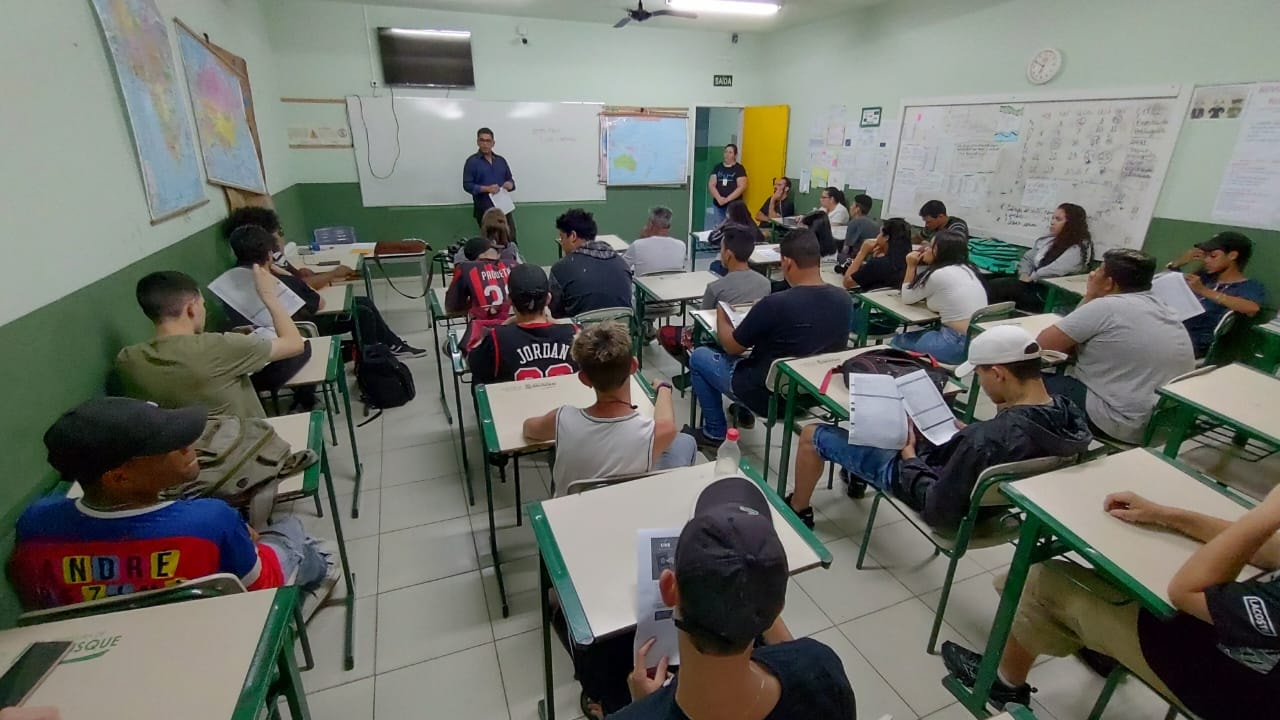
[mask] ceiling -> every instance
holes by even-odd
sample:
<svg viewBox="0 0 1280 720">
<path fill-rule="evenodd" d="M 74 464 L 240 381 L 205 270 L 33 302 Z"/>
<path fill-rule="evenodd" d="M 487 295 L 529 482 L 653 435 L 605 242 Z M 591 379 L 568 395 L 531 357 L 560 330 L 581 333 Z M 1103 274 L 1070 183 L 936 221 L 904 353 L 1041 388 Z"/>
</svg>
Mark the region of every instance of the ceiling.
<svg viewBox="0 0 1280 720">
<path fill-rule="evenodd" d="M 625 7 L 635 7 L 637 0 L 373 0 L 325 0 L 354 4 L 372 4 L 451 11 L 612 24 L 623 17 Z M 767 18 L 732 16 L 704 13 L 696 20 L 660 17 L 649 20 L 642 26 L 630 25 L 626 31 L 641 31 L 646 27 L 749 32 L 763 32 L 816 22 L 826 17 L 881 3 L 886 0 L 778 0 L 783 6 L 779 13 Z M 665 0 L 645 0 L 646 10 L 656 10 L 666 7 Z"/>
</svg>

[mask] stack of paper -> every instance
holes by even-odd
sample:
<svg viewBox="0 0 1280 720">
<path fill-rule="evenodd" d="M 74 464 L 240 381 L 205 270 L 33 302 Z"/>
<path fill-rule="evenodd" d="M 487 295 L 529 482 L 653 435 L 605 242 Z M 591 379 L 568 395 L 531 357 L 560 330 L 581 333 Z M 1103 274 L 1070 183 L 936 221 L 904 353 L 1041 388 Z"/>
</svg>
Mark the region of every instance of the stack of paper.
<svg viewBox="0 0 1280 720">
<path fill-rule="evenodd" d="M 1190 318 L 1203 313 L 1204 309 L 1196 295 L 1190 289 L 1181 273 L 1169 272 L 1157 276 L 1152 284 L 1151 293 L 1171 308 L 1176 319 L 1183 322 Z"/>
<path fill-rule="evenodd" d="M 950 440 L 958 430 L 954 415 L 931 378 L 922 370 L 896 378 L 888 375 L 854 373 L 850 375 L 850 421 L 849 444 L 896 450 L 906 446 L 909 429 L 908 419 L 933 445 L 940 445 Z"/>
<path fill-rule="evenodd" d="M 209 288 L 215 295 L 256 327 L 272 327 L 273 323 L 270 313 L 258 294 L 252 268 L 236 267 L 225 272 L 209 284 Z M 274 278 L 275 294 L 287 314 L 292 315 L 305 305 L 304 301 L 277 278 Z"/>
</svg>

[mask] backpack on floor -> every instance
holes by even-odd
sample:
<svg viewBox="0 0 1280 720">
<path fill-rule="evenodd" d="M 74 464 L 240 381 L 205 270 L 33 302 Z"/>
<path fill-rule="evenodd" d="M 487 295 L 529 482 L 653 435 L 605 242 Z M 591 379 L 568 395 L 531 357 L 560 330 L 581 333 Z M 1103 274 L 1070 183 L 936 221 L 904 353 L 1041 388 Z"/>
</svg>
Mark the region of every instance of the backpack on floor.
<svg viewBox="0 0 1280 720">
<path fill-rule="evenodd" d="M 887 347 L 872 350 L 853 356 L 833 370 L 842 375 L 848 387 L 850 374 L 876 374 L 900 377 L 923 369 L 940 391 L 944 393 L 949 376 L 945 370 L 941 369 L 929 355 Z"/>
<path fill-rule="evenodd" d="M 232 506 L 244 511 L 255 528 L 264 526 L 269 517 L 282 471 L 294 451 L 266 420 L 259 418 L 243 418 L 232 416 L 214 416 L 209 418 L 203 433 L 192 446 L 197 455 L 200 471 L 196 479 L 160 491 L 159 498 L 166 500 L 212 497 L 222 499 Z"/>
<path fill-rule="evenodd" d="M 362 348 L 356 372 L 357 383 L 366 403 L 381 410 L 403 406 L 416 397 L 416 390 L 411 370 L 393 355 L 387 345 L 380 343 L 371 343 Z"/>
</svg>

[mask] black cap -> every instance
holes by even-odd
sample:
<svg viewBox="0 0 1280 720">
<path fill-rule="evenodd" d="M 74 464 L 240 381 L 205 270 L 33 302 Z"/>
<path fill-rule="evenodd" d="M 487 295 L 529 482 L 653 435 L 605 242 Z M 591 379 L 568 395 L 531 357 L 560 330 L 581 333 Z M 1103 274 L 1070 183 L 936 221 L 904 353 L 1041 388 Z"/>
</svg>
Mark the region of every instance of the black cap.
<svg viewBox="0 0 1280 720">
<path fill-rule="evenodd" d="M 207 415 L 203 407 L 196 406 L 173 410 L 162 409 L 152 403 L 129 398 L 103 397 L 88 401 L 62 415 L 45 433 L 43 440 L 48 452 L 48 463 L 67 480 L 89 482 L 135 458 L 163 454 L 187 447 L 196 441 L 204 431 Z"/>
<path fill-rule="evenodd" d="M 489 250 L 492 246 L 491 241 L 484 237 L 477 236 L 467 240 L 463 247 L 464 256 L 469 260 L 476 260 L 481 255 Z"/>
<path fill-rule="evenodd" d="M 677 546 L 674 570 L 680 595 L 680 618 L 676 624 L 687 633 L 713 636 L 733 646 L 747 643 L 770 627 L 782 611 L 787 586 L 788 564 L 783 546 L 773 526 L 772 510 L 760 487 L 752 481 L 741 477 L 728 477 L 713 482 L 699 495 L 692 518 L 684 527 Z"/>
<path fill-rule="evenodd" d="M 1221 250 L 1225 253 L 1235 251 L 1245 258 L 1251 252 L 1253 244 L 1249 238 L 1241 233 L 1233 231 L 1223 231 L 1215 235 L 1207 241 L 1197 244 L 1196 247 L 1206 252 Z"/>
<path fill-rule="evenodd" d="M 507 279 L 507 287 L 509 296 L 513 299 L 520 298 L 543 299 L 549 291 L 549 281 L 546 273 L 540 266 L 523 262 L 511 269 Z"/>
</svg>

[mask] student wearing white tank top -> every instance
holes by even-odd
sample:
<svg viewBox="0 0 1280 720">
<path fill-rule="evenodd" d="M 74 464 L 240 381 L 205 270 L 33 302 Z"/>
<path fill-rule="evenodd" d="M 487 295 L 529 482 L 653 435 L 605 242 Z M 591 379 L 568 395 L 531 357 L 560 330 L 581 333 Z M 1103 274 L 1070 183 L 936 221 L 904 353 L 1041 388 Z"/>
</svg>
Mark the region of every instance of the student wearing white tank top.
<svg viewBox="0 0 1280 720">
<path fill-rule="evenodd" d="M 902 302 L 909 304 L 925 301 L 928 308 L 938 313 L 942 324 L 938 328 L 908 332 L 894 336 L 890 342 L 890 347 L 929 354 L 939 362 L 952 365 L 965 361 L 965 342 L 970 316 L 988 304 L 986 291 L 976 271 L 968 262 L 967 238 L 951 231 L 944 230 L 938 232 L 924 249 L 907 254 L 905 274 L 901 292 Z M 920 264 L 925 264 L 927 269 L 917 273 Z"/>
<path fill-rule="evenodd" d="M 692 437 L 677 433 L 670 383 L 660 382 L 657 386 L 652 419 L 641 414 L 632 402 L 630 377 L 639 368 L 631 353 L 631 338 L 625 326 L 615 322 L 604 322 L 585 327 L 574 340 L 570 354 L 580 368 L 579 379 L 596 392 L 596 402 L 587 408 L 565 406 L 525 420 L 523 427 L 525 437 L 538 442 L 557 441 L 557 450 L 553 473 L 554 495 L 563 495 L 570 483 L 579 480 L 609 477 L 682 467 L 693 464 L 698 447 Z"/>
</svg>

